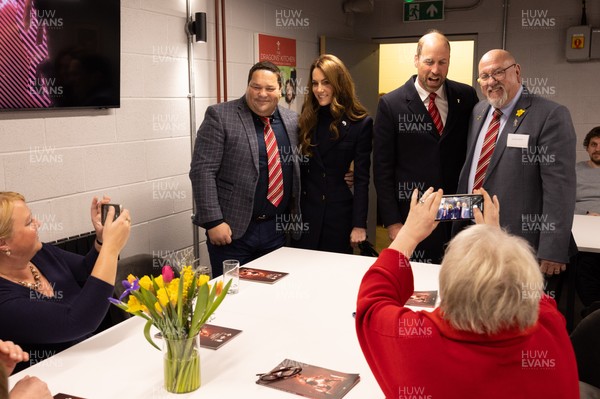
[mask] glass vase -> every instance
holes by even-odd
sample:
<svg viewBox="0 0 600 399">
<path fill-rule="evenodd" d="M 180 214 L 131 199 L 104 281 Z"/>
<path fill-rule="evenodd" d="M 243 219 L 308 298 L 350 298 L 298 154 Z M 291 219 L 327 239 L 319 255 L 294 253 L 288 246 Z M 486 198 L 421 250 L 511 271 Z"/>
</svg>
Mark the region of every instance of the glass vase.
<svg viewBox="0 0 600 399">
<path fill-rule="evenodd" d="M 185 339 L 169 339 L 163 336 L 164 368 L 164 386 L 167 391 L 173 393 L 187 393 L 197 390 L 201 385 L 200 362 L 200 343 L 199 334 L 193 337 Z"/>
</svg>

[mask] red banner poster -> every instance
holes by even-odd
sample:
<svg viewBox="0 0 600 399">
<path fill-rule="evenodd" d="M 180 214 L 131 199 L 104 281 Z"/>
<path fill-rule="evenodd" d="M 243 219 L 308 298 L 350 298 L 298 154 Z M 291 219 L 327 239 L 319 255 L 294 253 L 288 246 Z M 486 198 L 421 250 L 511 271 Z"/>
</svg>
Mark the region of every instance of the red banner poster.
<svg viewBox="0 0 600 399">
<path fill-rule="evenodd" d="M 258 34 L 258 61 L 269 61 L 279 66 L 283 66 L 296 67 L 296 40 L 280 37 L 261 34 Z"/>
</svg>

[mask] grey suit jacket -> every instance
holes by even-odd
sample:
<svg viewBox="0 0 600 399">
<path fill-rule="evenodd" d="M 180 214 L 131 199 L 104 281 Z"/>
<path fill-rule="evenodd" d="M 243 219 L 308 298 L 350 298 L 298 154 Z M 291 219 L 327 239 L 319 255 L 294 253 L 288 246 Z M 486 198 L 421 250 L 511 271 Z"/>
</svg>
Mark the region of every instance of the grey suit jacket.
<svg viewBox="0 0 600 399">
<path fill-rule="evenodd" d="M 524 89 L 499 137 L 482 186 L 492 195 L 497 194 L 500 204 L 500 224 L 511 233 L 525 238 L 537 252 L 537 258 L 564 263 L 569 262 L 569 248 L 575 203 L 576 181 L 575 168 L 576 136 L 570 114 L 566 107 L 541 97 L 533 95 Z M 490 106 L 486 101 L 480 101 L 473 110 L 469 131 L 467 158 L 459 180 L 458 192 L 467 193 L 469 175 L 472 163 L 478 161 L 473 155 L 478 137 Z M 526 149 L 510 145 L 509 138 L 510 134 L 528 135 Z"/>
<path fill-rule="evenodd" d="M 198 131 L 191 165 L 190 176 L 197 210 L 194 219 L 194 223 L 201 226 L 207 223 L 222 219 L 230 225 L 233 239 L 239 239 L 246 231 L 253 213 L 253 202 L 259 175 L 259 159 L 257 135 L 251 112 L 244 97 L 208 107 L 203 121 Z M 297 113 L 279 107 L 279 112 L 283 121 L 292 149 L 298 146 L 297 126 Z M 299 214 L 300 173 L 298 159 L 293 156 L 293 191 L 290 200 L 290 213 Z"/>
</svg>

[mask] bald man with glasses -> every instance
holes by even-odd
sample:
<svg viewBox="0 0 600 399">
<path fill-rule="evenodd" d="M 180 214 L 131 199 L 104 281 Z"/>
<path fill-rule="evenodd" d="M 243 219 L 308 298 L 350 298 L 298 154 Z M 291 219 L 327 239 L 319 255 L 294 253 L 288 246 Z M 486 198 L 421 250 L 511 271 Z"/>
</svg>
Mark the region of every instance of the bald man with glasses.
<svg viewBox="0 0 600 399">
<path fill-rule="evenodd" d="M 467 158 L 459 179 L 458 192 L 469 192 L 482 187 L 491 194 L 496 194 L 501 202 L 500 224 L 511 233 L 522 237 L 528 241 L 537 253 L 541 271 L 547 276 L 557 275 L 565 270 L 570 257 L 576 250 L 571 239 L 571 229 L 574 211 L 576 186 L 575 167 L 576 136 L 570 114 L 566 107 L 528 92 L 527 88 L 522 86 L 521 67 L 510 53 L 504 50 L 491 50 L 483 56 L 479 63 L 479 82 L 481 90 L 486 99 L 477 104 L 473 110 L 468 136 Z M 457 225 L 453 227 L 455 234 L 462 226 Z"/>
</svg>

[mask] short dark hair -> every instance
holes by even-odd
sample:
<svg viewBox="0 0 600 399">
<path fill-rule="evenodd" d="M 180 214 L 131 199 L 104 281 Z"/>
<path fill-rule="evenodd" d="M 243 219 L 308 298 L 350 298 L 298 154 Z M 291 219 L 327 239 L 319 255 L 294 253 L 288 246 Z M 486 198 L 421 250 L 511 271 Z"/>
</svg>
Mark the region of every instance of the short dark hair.
<svg viewBox="0 0 600 399">
<path fill-rule="evenodd" d="M 600 137 L 600 126 L 598 126 L 593 128 L 587 133 L 587 134 L 583 142 L 583 146 L 586 148 L 587 148 L 591 139 L 598 137 Z"/>
<path fill-rule="evenodd" d="M 282 87 L 282 81 L 281 72 L 279 68 L 274 64 L 268 61 L 262 61 L 253 65 L 249 72 L 247 84 L 249 84 L 252 78 L 254 72 L 258 70 L 267 70 L 272 72 L 276 74 L 278 83 L 280 90 Z"/>
</svg>

